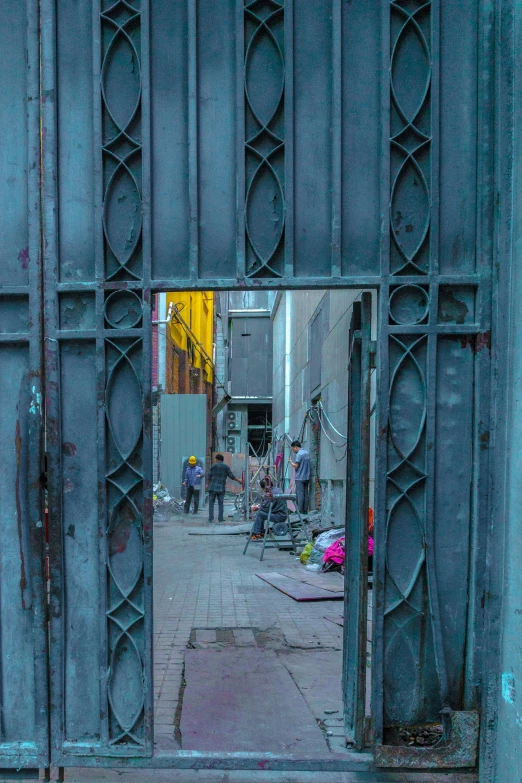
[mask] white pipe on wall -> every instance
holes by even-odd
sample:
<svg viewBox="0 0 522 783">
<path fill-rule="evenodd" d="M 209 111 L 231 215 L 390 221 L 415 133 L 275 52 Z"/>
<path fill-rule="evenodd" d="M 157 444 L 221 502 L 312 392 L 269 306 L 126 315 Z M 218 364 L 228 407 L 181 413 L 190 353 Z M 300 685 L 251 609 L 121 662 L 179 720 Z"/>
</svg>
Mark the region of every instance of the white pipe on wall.
<svg viewBox="0 0 522 783">
<path fill-rule="evenodd" d="M 167 318 L 166 293 L 160 293 L 158 296 L 158 379 L 158 386 L 165 391 L 166 385 L 166 372 L 167 328 Z"/>
</svg>

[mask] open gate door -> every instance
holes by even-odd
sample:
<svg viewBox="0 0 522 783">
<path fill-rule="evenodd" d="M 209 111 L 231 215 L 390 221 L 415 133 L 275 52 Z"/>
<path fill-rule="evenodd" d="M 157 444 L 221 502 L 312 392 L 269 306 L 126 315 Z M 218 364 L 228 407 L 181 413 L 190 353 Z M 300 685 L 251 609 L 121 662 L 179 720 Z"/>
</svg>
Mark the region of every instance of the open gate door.
<svg viewBox="0 0 522 783">
<path fill-rule="evenodd" d="M 368 597 L 368 523 L 369 501 L 371 387 L 371 293 L 363 293 L 360 302 L 354 302 L 349 338 L 348 427 L 346 520 L 346 536 L 343 668 L 343 698 L 346 742 L 358 749 L 363 749 L 365 741 Z"/>
</svg>

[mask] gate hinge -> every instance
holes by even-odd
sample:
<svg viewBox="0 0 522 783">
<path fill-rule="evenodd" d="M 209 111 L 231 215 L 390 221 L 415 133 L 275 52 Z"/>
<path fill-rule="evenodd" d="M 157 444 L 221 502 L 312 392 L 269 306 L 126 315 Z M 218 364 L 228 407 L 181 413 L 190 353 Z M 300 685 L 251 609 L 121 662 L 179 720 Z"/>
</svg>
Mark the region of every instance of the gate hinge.
<svg viewBox="0 0 522 783">
<path fill-rule="evenodd" d="M 376 365 L 377 342 L 373 340 L 369 343 L 370 365 L 370 369 L 375 369 Z"/>
</svg>

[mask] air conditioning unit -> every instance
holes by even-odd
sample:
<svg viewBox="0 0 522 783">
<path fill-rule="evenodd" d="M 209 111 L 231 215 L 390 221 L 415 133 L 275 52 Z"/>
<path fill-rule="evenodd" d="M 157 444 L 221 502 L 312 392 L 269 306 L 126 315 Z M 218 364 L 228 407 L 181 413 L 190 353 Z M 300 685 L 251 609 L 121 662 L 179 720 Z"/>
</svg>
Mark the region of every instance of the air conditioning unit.
<svg viewBox="0 0 522 783">
<path fill-rule="evenodd" d="M 231 453 L 240 453 L 241 445 L 241 440 L 240 436 L 236 435 L 228 435 L 226 439 L 227 451 Z"/>
<path fill-rule="evenodd" d="M 242 419 L 242 413 L 234 411 L 228 411 L 227 416 L 227 426 L 229 431 L 241 431 Z"/>
</svg>

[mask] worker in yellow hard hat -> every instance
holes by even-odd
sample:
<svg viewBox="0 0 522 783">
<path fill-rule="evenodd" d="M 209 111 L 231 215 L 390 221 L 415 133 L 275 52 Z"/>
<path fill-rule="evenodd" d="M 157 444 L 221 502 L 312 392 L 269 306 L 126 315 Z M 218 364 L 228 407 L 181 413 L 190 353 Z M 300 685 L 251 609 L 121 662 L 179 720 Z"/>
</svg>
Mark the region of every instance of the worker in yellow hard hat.
<svg viewBox="0 0 522 783">
<path fill-rule="evenodd" d="M 202 467 L 197 464 L 197 458 L 191 455 L 188 460 L 188 464 L 185 470 L 183 481 L 183 486 L 186 487 L 186 497 L 184 509 L 184 514 L 189 514 L 192 500 L 194 500 L 192 514 L 197 514 L 199 506 L 200 493 L 201 487 L 201 478 L 205 475 Z"/>
</svg>

